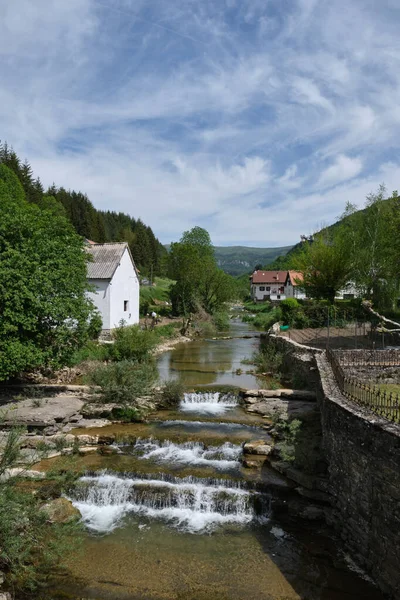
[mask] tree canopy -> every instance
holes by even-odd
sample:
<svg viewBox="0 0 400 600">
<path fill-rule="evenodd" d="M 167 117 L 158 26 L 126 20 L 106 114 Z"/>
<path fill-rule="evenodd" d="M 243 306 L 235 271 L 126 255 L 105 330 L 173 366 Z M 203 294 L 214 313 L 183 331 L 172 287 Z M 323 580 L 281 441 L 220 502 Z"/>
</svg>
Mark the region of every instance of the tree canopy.
<svg viewBox="0 0 400 600">
<path fill-rule="evenodd" d="M 5 380 L 22 371 L 45 366 L 58 367 L 65 364 L 72 352 L 86 341 L 92 306 L 86 295 L 87 284 L 86 273 L 87 256 L 84 250 L 83 238 L 77 235 L 68 220 L 54 210 L 54 202 L 44 201 L 43 208 L 26 200 L 23 188 L 17 176 L 3 163 L 0 167 L 0 339 L 0 380 Z"/>
<path fill-rule="evenodd" d="M 176 280 L 176 284 L 171 288 L 171 296 L 173 309 L 176 314 L 188 314 L 202 308 L 208 313 L 212 313 L 219 309 L 225 302 L 230 300 L 235 296 L 236 286 L 233 278 L 222 271 L 217 266 L 213 248 L 209 234 L 204 228 L 196 227 L 191 230 L 183 233 L 180 242 L 171 244 L 168 263 L 170 277 Z"/>
</svg>

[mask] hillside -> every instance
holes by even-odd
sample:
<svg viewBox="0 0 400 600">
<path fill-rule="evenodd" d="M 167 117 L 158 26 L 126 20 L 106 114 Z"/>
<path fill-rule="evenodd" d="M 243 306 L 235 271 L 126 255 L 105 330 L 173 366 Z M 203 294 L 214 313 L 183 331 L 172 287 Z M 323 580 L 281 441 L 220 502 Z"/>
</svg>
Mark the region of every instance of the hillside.
<svg viewBox="0 0 400 600">
<path fill-rule="evenodd" d="M 235 246 L 221 247 L 215 246 L 215 254 L 218 265 L 226 272 L 232 275 L 237 276 L 252 271 L 257 264 L 264 265 L 274 261 L 278 256 L 282 256 L 291 250 L 292 246 L 272 248 L 257 248 L 242 246 Z"/>
</svg>

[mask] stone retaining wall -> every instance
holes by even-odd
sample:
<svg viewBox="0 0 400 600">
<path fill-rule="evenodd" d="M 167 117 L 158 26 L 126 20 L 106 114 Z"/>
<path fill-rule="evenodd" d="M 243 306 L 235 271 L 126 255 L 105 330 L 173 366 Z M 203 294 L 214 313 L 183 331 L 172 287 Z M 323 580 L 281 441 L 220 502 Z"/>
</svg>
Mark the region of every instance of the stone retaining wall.
<svg viewBox="0 0 400 600">
<path fill-rule="evenodd" d="M 365 569 L 384 591 L 394 598 L 400 598 L 400 427 L 365 411 L 344 398 L 337 387 L 331 368 L 323 354 L 316 358 L 322 381 L 319 394 L 323 439 L 323 449 L 328 462 L 329 488 L 337 514 L 331 523 L 338 531 L 356 562 Z"/>
</svg>

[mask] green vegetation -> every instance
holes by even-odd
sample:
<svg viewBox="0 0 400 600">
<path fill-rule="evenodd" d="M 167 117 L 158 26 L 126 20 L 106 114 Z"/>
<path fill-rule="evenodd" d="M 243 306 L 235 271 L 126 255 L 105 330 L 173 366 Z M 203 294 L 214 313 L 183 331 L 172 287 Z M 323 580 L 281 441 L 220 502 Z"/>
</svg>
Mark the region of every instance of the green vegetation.
<svg viewBox="0 0 400 600">
<path fill-rule="evenodd" d="M 94 394 L 97 401 L 108 403 L 128 403 L 133 401 L 138 397 L 146 395 L 150 393 L 157 379 L 158 375 L 156 367 L 153 361 L 137 363 L 127 360 L 121 361 L 99 366 L 89 374 L 89 382 L 95 386 L 99 386 L 99 390 L 95 389 Z"/>
<path fill-rule="evenodd" d="M 82 346 L 89 337 L 88 320 L 94 307 L 86 296 L 87 283 L 86 276 L 86 255 L 83 249 L 83 240 L 75 232 L 66 218 L 27 202 L 24 190 L 16 175 L 4 164 L 0 164 L 0 195 L 1 209 L 0 232 L 0 301 L 2 317 L 0 323 L 0 380 L 5 380 L 21 372 L 42 367 L 58 368 L 66 364 L 75 350 Z"/>
<path fill-rule="evenodd" d="M 51 481 L 29 482 L 24 485 L 23 479 L 19 477 L 3 478 L 5 471 L 16 465 L 20 454 L 20 438 L 22 431 L 19 427 L 10 430 L 3 453 L 0 458 L 0 521 L 0 570 L 5 573 L 7 586 L 12 589 L 16 597 L 36 598 L 39 588 L 45 585 L 50 575 L 60 570 L 63 558 L 72 551 L 76 551 L 79 540 L 80 527 L 75 520 L 65 524 L 50 523 L 48 515 L 42 507 L 42 503 L 50 498 L 57 497 L 70 485 L 75 476 L 60 476 L 53 473 L 50 477 Z"/>
<path fill-rule="evenodd" d="M 257 373 L 267 373 L 272 376 L 279 378 L 281 374 L 282 362 L 283 362 L 284 354 L 276 350 L 274 346 L 270 345 L 263 345 L 260 350 L 253 355 L 252 361 L 256 368 Z"/>
<path fill-rule="evenodd" d="M 277 444 L 277 448 L 283 461 L 291 463 L 295 461 L 295 453 L 296 441 L 301 428 L 302 422 L 298 419 L 294 419 L 289 421 L 278 418 L 274 425 L 275 430 L 282 439 L 282 441 Z"/>
<path fill-rule="evenodd" d="M 180 380 L 176 380 L 172 379 L 164 383 L 161 388 L 160 395 L 161 400 L 164 406 L 168 407 L 175 406 L 182 400 L 184 393 L 184 387 Z"/>
<path fill-rule="evenodd" d="M 0 163 L 8 167 L 17 177 L 22 187 L 28 203 L 38 205 L 42 211 L 52 212 L 54 216 L 62 216 L 69 221 L 78 235 L 96 242 L 127 241 L 136 264 L 140 270 L 142 275 L 158 275 L 163 273 L 167 253 L 165 248 L 156 238 L 151 228 L 145 225 L 140 219 L 136 220 L 129 215 L 119 212 L 97 210 L 85 194 L 53 185 L 45 191 L 39 179 L 33 177 L 32 169 L 28 162 L 22 163 L 16 153 L 6 143 L 0 146 Z"/>
<path fill-rule="evenodd" d="M 137 325 L 131 326 L 121 326 L 113 331 L 113 337 L 114 343 L 109 346 L 110 350 L 110 358 L 115 361 L 125 361 L 129 360 L 139 363 L 143 363 L 148 361 L 157 343 L 157 337 L 153 330 L 143 330 Z"/>
<path fill-rule="evenodd" d="M 283 255 L 291 249 L 291 246 L 272 248 L 258 248 L 239 246 L 230 246 L 228 247 L 214 247 L 215 256 L 218 266 L 227 273 L 233 276 L 239 276 L 253 270 L 258 265 L 262 265 L 270 262 L 276 259 L 279 255 Z"/>
<path fill-rule="evenodd" d="M 175 281 L 167 278 L 156 277 L 154 280 L 154 285 L 142 286 L 140 288 L 140 313 L 142 317 L 154 310 L 158 315 L 167 316 L 171 313 L 170 298 L 170 290 Z"/>
<path fill-rule="evenodd" d="M 196 227 L 182 235 L 180 242 L 171 244 L 168 260 L 168 268 L 170 277 L 176 281 L 171 290 L 171 297 L 173 313 L 177 315 L 187 315 L 203 310 L 208 314 L 212 314 L 220 310 L 226 302 L 235 298 L 237 290 L 234 279 L 217 267 L 212 244 L 208 232 L 200 227 Z"/>
</svg>

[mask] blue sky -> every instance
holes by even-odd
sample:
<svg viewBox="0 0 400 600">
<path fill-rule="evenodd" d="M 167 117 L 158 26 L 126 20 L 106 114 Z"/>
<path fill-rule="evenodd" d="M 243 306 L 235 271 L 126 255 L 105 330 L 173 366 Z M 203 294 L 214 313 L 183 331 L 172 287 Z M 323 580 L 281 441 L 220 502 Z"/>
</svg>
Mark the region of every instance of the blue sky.
<svg viewBox="0 0 400 600">
<path fill-rule="evenodd" d="M 179 238 L 182 232 L 198 224 L 208 229 L 215 245 L 279 246 L 297 242 L 300 236 L 334 220 L 341 214 L 347 201 L 362 205 L 366 195 L 384 181 L 389 192 L 400 187 L 400 2 L 396 0 L 177 0 L 15 0 L 0 0 L 0 139 L 8 141 L 23 158 L 27 157 L 45 185 L 53 183 L 86 192 L 96 207 L 123 211 L 142 218 L 165 244 Z"/>
</svg>

